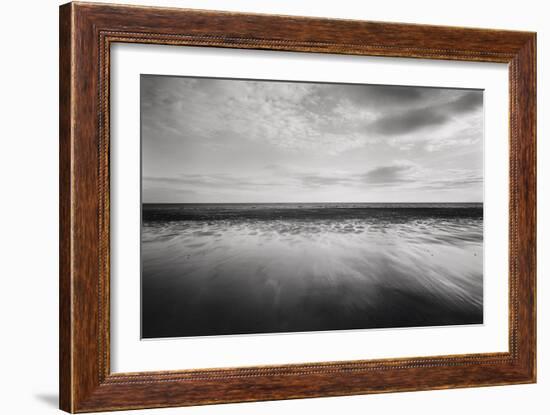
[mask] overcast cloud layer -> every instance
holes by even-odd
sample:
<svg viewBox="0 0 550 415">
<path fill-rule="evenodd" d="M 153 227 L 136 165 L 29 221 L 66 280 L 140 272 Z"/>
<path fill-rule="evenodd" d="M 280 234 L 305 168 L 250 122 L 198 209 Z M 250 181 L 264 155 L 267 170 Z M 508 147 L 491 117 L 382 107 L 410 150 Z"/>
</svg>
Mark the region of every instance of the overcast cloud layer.
<svg viewBox="0 0 550 415">
<path fill-rule="evenodd" d="M 353 85 L 231 80 L 143 75 L 141 80 L 142 150 L 143 202 L 221 203 L 234 202 L 481 202 L 483 197 L 483 91 L 475 90 L 369 85 Z"/>
</svg>

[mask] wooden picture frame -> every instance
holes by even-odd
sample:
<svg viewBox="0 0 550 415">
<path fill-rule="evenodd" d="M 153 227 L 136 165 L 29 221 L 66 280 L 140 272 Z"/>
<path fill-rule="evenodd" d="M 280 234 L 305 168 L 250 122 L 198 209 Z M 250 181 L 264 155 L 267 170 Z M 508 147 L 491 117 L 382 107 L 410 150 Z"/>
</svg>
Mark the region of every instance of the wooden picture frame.
<svg viewBox="0 0 550 415">
<path fill-rule="evenodd" d="M 60 7 L 60 408 L 69 412 L 84 412 L 329 396 L 527 383 L 536 381 L 536 280 L 536 33 L 358 21 L 98 4 L 70 3 Z M 510 145 L 509 230 L 509 352 L 428 357 L 336 362 L 312 362 L 274 366 L 135 373 L 110 373 L 109 206 L 109 94 L 110 46 L 117 42 L 268 50 L 507 63 L 509 67 Z"/>
</svg>

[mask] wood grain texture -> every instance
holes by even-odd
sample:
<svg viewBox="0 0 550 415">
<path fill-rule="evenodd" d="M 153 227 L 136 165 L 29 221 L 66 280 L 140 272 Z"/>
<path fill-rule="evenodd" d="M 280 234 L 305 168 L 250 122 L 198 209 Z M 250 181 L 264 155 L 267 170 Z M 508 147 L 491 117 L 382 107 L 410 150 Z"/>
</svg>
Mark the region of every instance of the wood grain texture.
<svg viewBox="0 0 550 415">
<path fill-rule="evenodd" d="M 68 3 L 60 8 L 60 408 L 69 412 L 80 412 L 342 395 L 535 382 L 536 377 L 535 288 L 536 254 L 536 37 L 534 33 L 401 24 L 157 8 L 78 3 Z M 510 72 L 510 313 L 509 352 L 420 358 L 310 363 L 277 366 L 136 373 L 111 373 L 109 351 L 109 254 L 109 91 L 110 45 L 116 42 L 202 46 L 475 61 L 509 63 Z"/>
<path fill-rule="evenodd" d="M 71 69 L 72 43 L 72 21 L 69 7 L 60 9 L 59 70 L 59 101 L 60 109 L 59 118 L 60 144 L 59 167 L 60 172 L 59 179 L 60 198 L 59 203 L 59 250 L 60 254 L 59 263 L 60 276 L 59 289 L 59 347 L 60 351 L 59 372 L 63 379 L 60 383 L 60 395 L 59 399 L 60 407 L 68 411 L 73 409 L 72 387 L 73 383 L 72 356 L 72 313 L 71 262 L 72 248 L 70 232 L 71 218 L 71 190 L 72 128 L 71 123 L 73 118 L 71 105 L 72 99 L 72 89 L 71 85 L 72 73 Z"/>
</svg>

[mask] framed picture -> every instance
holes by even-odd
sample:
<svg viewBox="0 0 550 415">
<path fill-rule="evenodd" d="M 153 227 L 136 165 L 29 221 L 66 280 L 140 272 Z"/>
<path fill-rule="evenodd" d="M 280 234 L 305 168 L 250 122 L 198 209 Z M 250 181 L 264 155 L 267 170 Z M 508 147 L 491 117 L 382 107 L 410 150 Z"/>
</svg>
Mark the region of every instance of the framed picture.
<svg viewBox="0 0 550 415">
<path fill-rule="evenodd" d="M 60 7 L 60 407 L 68 413 L 527 383 L 536 380 L 535 286 L 536 234 L 536 38 L 535 33 L 494 30 L 96 4 L 70 3 Z"/>
</svg>

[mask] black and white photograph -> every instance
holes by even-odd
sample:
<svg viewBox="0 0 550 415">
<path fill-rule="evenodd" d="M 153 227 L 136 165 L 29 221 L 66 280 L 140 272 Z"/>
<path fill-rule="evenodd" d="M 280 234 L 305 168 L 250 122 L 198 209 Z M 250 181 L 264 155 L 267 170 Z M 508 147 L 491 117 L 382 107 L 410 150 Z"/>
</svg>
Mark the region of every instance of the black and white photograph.
<svg viewBox="0 0 550 415">
<path fill-rule="evenodd" d="M 190 77 L 143 74 L 140 79 L 141 143 L 141 333 L 143 339 L 182 337 L 474 325 L 483 323 L 483 201 L 484 119 L 483 90 L 436 87 Z"/>
</svg>

